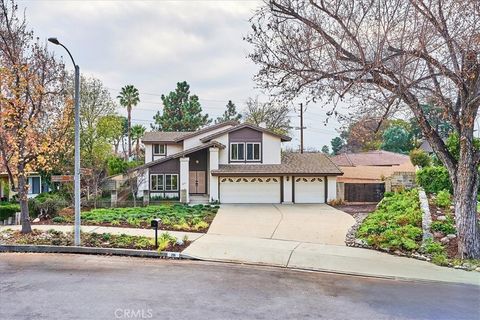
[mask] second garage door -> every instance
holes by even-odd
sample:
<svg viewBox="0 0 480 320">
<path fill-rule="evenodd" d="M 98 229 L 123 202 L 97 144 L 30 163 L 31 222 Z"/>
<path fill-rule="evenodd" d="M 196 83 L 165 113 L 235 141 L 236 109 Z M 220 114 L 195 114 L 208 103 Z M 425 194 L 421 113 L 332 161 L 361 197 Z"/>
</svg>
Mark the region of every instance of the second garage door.
<svg viewBox="0 0 480 320">
<path fill-rule="evenodd" d="M 295 203 L 325 203 L 325 193 L 324 182 L 323 178 L 315 177 L 295 177 L 295 192 Z"/>
<path fill-rule="evenodd" d="M 280 177 L 222 177 L 220 180 L 220 188 L 219 190 L 221 203 L 280 203 L 281 199 L 280 181 Z"/>
</svg>

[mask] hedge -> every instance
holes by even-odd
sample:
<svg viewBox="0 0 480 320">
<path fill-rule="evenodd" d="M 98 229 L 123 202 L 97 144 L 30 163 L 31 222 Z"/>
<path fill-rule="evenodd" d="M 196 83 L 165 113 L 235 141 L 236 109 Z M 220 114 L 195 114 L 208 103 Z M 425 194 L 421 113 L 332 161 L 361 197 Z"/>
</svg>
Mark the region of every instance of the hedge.
<svg viewBox="0 0 480 320">
<path fill-rule="evenodd" d="M 6 203 L 4 204 L 0 204 L 0 221 L 2 221 L 14 216 L 16 212 L 20 212 L 20 208 L 19 204 L 10 203 Z"/>
<path fill-rule="evenodd" d="M 449 178 L 449 174 L 446 168 L 442 166 L 433 166 L 429 167 L 425 167 L 417 172 L 417 183 L 428 193 L 437 193 L 443 190 L 447 190 L 453 193 L 453 188 L 451 182 Z"/>
</svg>

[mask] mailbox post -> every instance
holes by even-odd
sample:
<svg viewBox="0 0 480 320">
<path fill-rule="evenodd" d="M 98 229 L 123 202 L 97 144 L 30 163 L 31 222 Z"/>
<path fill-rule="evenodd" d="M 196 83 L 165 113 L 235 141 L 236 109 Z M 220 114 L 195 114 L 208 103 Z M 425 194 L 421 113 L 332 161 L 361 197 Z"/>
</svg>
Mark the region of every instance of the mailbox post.
<svg viewBox="0 0 480 320">
<path fill-rule="evenodd" d="M 151 227 L 154 228 L 155 228 L 155 249 L 158 249 L 158 229 L 161 224 L 161 219 L 156 218 L 156 219 L 151 220 Z"/>
</svg>

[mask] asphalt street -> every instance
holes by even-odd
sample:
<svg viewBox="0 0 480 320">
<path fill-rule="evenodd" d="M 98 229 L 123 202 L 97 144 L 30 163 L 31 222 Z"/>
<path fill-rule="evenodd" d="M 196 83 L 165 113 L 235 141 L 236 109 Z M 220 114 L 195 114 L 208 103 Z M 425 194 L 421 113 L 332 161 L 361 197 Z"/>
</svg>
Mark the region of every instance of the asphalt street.
<svg viewBox="0 0 480 320">
<path fill-rule="evenodd" d="M 0 319 L 363 319 L 457 319 L 480 319 L 480 287 L 442 283 L 387 280 L 265 267 L 192 261 L 156 260 L 123 257 L 47 254 L 25 254 L 3 253 L 0 257 Z"/>
</svg>

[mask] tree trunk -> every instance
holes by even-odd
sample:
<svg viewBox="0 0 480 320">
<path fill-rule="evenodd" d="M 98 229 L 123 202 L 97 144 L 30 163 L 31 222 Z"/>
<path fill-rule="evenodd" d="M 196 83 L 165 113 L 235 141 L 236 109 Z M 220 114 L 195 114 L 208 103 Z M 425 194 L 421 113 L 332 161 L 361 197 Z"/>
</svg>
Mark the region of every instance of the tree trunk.
<svg viewBox="0 0 480 320">
<path fill-rule="evenodd" d="M 138 140 L 137 138 L 136 145 L 136 154 L 137 160 L 139 160 L 140 152 L 139 138 Z"/>
<path fill-rule="evenodd" d="M 128 117 L 128 129 L 127 127 L 128 133 L 128 157 L 132 156 L 131 155 L 131 106 L 129 106 L 127 107 Z"/>
<path fill-rule="evenodd" d="M 480 228 L 478 224 L 477 211 L 477 197 L 479 181 L 478 170 L 473 163 L 473 161 L 464 161 L 460 160 L 458 166 L 457 172 L 453 180 L 454 194 L 455 219 L 456 223 L 458 242 L 458 253 L 461 258 L 480 258 Z"/>
<path fill-rule="evenodd" d="M 28 205 L 28 191 L 25 173 L 23 172 L 19 172 L 18 179 L 18 195 L 21 211 L 22 233 L 28 233 L 32 232 L 30 221 Z M 19 166 L 19 169 L 23 167 Z"/>
</svg>

